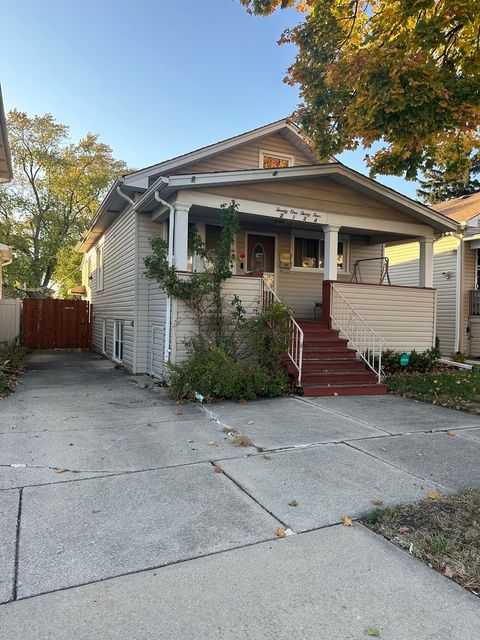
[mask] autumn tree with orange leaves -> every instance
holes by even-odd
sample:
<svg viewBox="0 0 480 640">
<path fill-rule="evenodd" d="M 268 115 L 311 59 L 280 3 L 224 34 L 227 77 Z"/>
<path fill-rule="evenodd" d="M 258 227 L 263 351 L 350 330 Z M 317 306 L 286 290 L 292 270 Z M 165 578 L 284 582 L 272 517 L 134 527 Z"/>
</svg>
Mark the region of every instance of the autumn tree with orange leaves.
<svg viewBox="0 0 480 640">
<path fill-rule="evenodd" d="M 295 61 L 288 70 L 286 82 L 300 85 L 302 102 L 295 115 L 313 141 L 318 153 L 323 157 L 363 145 L 368 149 L 375 144 L 375 150 L 366 158 L 372 173 L 400 175 L 413 179 L 419 172 L 437 168 L 449 177 L 462 179 L 469 174 L 472 159 L 480 148 L 480 0 L 240 0 L 250 13 L 265 16 L 277 10 L 295 6 L 305 13 L 305 20 L 282 35 L 280 42 L 294 43 L 298 49 Z"/>
</svg>

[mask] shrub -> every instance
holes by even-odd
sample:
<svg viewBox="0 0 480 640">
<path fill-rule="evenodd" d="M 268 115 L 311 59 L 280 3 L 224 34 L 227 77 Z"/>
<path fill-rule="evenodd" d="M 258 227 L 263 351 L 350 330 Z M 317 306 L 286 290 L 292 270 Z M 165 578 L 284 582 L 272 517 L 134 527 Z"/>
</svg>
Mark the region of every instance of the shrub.
<svg viewBox="0 0 480 640">
<path fill-rule="evenodd" d="M 215 399 L 220 398 L 238 400 L 259 397 L 273 397 L 285 394 L 288 390 L 288 380 L 284 371 L 279 367 L 272 370 L 259 363 L 252 363 L 237 361 L 219 347 L 213 347 L 205 351 L 192 353 L 187 362 L 181 365 L 171 365 L 170 394 L 177 399 L 192 399 L 196 391 L 208 399 Z"/>
<path fill-rule="evenodd" d="M 16 342 L 0 343 L 0 397 L 8 395 L 12 390 L 15 384 L 15 379 L 18 372 L 22 370 L 24 362 L 29 351 Z"/>
<path fill-rule="evenodd" d="M 409 365 L 405 366 L 400 365 L 400 358 L 403 353 L 392 350 L 385 350 L 382 354 L 382 367 L 386 375 L 391 375 L 402 372 L 415 373 L 426 373 L 434 370 L 437 365 L 440 354 L 438 344 L 434 348 L 428 349 L 422 352 L 417 352 L 414 348 L 410 353 Z"/>
</svg>

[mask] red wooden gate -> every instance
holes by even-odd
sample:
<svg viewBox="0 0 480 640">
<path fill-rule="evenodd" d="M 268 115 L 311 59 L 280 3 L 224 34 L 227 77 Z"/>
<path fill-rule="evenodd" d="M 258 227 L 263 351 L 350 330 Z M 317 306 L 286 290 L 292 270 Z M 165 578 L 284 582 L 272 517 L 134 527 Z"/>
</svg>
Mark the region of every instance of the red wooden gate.
<svg viewBox="0 0 480 640">
<path fill-rule="evenodd" d="M 90 306 L 87 301 L 75 300 L 47 299 L 24 299 L 23 304 L 23 345 L 35 349 L 90 349 Z"/>
</svg>

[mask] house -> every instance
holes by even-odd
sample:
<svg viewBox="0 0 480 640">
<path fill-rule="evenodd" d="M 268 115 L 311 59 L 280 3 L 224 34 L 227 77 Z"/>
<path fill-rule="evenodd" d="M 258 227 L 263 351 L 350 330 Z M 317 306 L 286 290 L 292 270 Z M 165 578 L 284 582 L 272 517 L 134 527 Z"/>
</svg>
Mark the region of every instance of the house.
<svg viewBox="0 0 480 640">
<path fill-rule="evenodd" d="M 459 225 L 458 231 L 442 234 L 435 239 L 433 266 L 434 272 L 433 283 L 437 291 L 437 325 L 436 332 L 440 342 L 440 348 L 443 354 L 449 356 L 453 353 L 462 352 L 471 357 L 480 357 L 480 295 L 479 262 L 480 238 L 480 192 L 432 205 L 433 209 L 447 216 Z M 410 242 L 393 244 L 385 249 L 390 261 L 390 273 L 393 284 L 406 285 L 416 281 L 418 274 L 418 247 Z"/>
<path fill-rule="evenodd" d="M 188 255 L 188 225 L 196 225 L 208 248 L 215 245 L 219 232 L 219 208 L 233 199 L 239 206 L 240 228 L 233 251 L 244 258 L 234 265 L 234 274 L 225 286 L 226 296 L 237 293 L 252 314 L 262 302 L 276 296 L 291 310 L 290 366 L 298 384 L 310 395 L 341 393 L 375 393 L 385 390 L 380 381 L 379 353 L 383 347 L 406 351 L 431 347 L 435 339 L 436 297 L 432 277 L 432 256 L 434 237 L 457 229 L 455 221 L 354 171 L 334 159 L 319 159 L 298 126 L 285 119 L 126 175 L 115 182 L 95 216 L 78 249 L 83 253 L 83 284 L 93 305 L 93 348 L 131 371 L 162 375 L 165 360 L 178 363 L 186 357 L 185 341 L 194 327 L 182 303 L 168 299 L 157 283 L 144 278 L 144 258 L 151 253 L 150 240 L 154 234 L 169 240 L 172 264 L 187 277 L 194 270 L 202 268 L 195 256 Z M 388 286 L 385 272 L 384 243 L 397 240 L 419 242 L 421 259 L 418 280 L 410 286 Z M 365 371 L 352 346 L 376 373 Z"/>
</svg>

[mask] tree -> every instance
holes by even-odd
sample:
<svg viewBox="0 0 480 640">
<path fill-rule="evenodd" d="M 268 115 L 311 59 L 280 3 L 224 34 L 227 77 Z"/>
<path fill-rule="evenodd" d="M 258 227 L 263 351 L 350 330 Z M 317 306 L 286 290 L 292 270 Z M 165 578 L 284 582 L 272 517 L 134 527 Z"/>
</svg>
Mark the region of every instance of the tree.
<svg viewBox="0 0 480 640">
<path fill-rule="evenodd" d="M 98 136 L 90 133 L 77 143 L 70 142 L 68 136 L 68 126 L 57 123 L 50 114 L 30 118 L 27 114 L 14 110 L 8 114 L 8 130 L 15 176 L 11 183 L 0 187 L 0 241 L 13 246 L 14 260 L 8 271 L 7 287 L 19 289 L 27 288 L 46 291 L 51 284 L 53 274 L 62 259 L 71 260 L 71 250 L 81 237 L 97 207 L 102 196 L 113 179 L 126 172 L 125 162 L 114 160 L 110 147 L 98 141 Z"/>
<path fill-rule="evenodd" d="M 403 175 L 413 180 L 419 171 L 428 171 L 437 165 L 450 178 L 465 178 L 469 171 L 472 157 L 480 148 L 480 0 L 240 0 L 253 14 L 267 15 L 279 8 L 296 7 L 307 13 L 305 21 L 284 33 L 280 41 L 292 43 L 298 47 L 297 58 L 289 69 L 286 83 L 299 84 L 303 101 L 295 114 L 322 157 L 357 147 L 360 142 L 368 149 L 376 142 L 381 148 L 366 158 L 372 173 Z"/>
<path fill-rule="evenodd" d="M 417 189 L 417 195 L 425 202 L 431 204 L 456 198 L 480 191 L 480 180 L 474 177 L 480 173 L 480 156 L 478 153 L 472 160 L 471 168 L 466 179 L 448 178 L 442 170 L 438 168 L 434 168 L 426 172 L 424 179 L 420 181 L 421 188 Z"/>
</svg>

